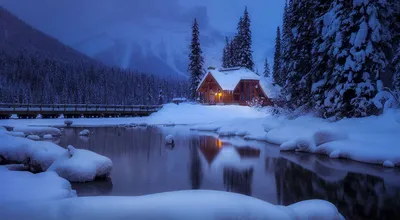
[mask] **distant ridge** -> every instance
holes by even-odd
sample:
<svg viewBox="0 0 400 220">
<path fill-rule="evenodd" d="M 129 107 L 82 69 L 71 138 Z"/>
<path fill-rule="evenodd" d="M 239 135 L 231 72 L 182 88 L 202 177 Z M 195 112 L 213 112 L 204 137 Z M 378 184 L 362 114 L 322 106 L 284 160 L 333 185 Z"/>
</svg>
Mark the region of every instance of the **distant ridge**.
<svg viewBox="0 0 400 220">
<path fill-rule="evenodd" d="M 4 8 L 0 6 L 0 50 L 8 54 L 17 56 L 21 54 L 29 56 L 33 56 L 45 58 L 50 58 L 53 60 L 57 60 L 76 61 L 94 63 L 99 62 L 62 43 L 56 39 L 36 29 L 23 21 Z"/>
</svg>

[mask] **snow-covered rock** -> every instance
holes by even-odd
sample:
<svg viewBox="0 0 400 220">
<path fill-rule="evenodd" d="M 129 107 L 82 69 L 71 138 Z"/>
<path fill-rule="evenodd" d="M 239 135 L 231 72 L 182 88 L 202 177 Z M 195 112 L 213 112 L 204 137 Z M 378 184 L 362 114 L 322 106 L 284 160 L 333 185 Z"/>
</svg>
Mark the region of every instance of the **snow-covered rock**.
<svg viewBox="0 0 400 220">
<path fill-rule="evenodd" d="M 26 135 L 22 132 L 9 132 L 6 134 L 16 137 L 23 137 L 23 139 Z"/>
<path fill-rule="evenodd" d="M 67 127 L 70 127 L 73 123 L 73 121 L 71 120 L 65 120 L 64 123 Z"/>
<path fill-rule="evenodd" d="M 2 203 L 10 202 L 14 202 L 31 201 L 35 203 L 41 200 L 59 199 L 72 197 L 76 197 L 76 192 L 71 189 L 71 184 L 66 180 L 60 177 L 54 172 L 46 172 L 37 174 L 33 174 L 29 172 L 25 171 L 11 171 L 5 166 L 0 166 L 1 187 L 0 188 L 0 208 Z M 4 210 L 1 207 L 0 210 Z"/>
<path fill-rule="evenodd" d="M 72 182 L 83 182 L 92 181 L 98 177 L 105 177 L 109 176 L 113 166 L 112 162 L 109 158 L 87 150 L 80 149 L 76 149 L 72 146 L 68 146 L 68 150 L 63 153 L 51 166 L 48 170 L 57 172 L 60 176 Z"/>
<path fill-rule="evenodd" d="M 90 135 L 90 131 L 87 129 L 82 130 L 79 134 L 81 136 L 89 136 Z"/>
<path fill-rule="evenodd" d="M 50 134 L 47 134 L 42 137 L 47 140 L 48 140 L 53 138 L 54 137 Z"/>
<path fill-rule="evenodd" d="M 37 140 L 35 141 L 42 139 L 37 135 L 28 135 L 27 138 L 31 140 Z"/>
<path fill-rule="evenodd" d="M 52 127 L 40 127 L 28 126 L 25 126 L 21 127 L 14 127 L 13 130 L 15 132 L 22 132 L 26 135 L 35 135 L 42 136 L 46 134 L 50 134 L 56 137 L 61 136 L 62 134 L 60 130 L 56 128 Z"/>
<path fill-rule="evenodd" d="M 239 194 L 218 191 L 198 190 L 191 190 L 189 191 L 179 191 L 132 197 L 81 197 L 50 201 L 23 203 L 16 206 L 9 206 L 2 211 L 2 217 L 6 219 L 27 219 L 36 220 L 75 219 L 111 219 L 115 220 L 126 219 L 172 219 L 176 220 L 199 219 L 215 220 L 226 219 L 243 219 L 284 220 L 307 219 L 341 220 L 344 219 L 333 204 L 323 201 L 317 200 L 305 201 L 289 206 L 276 206 L 258 199 Z"/>
<path fill-rule="evenodd" d="M 19 163 L 23 163 L 29 165 L 32 171 L 39 172 L 46 171 L 50 166 L 65 150 L 65 149 L 57 145 L 50 142 L 38 142 L 23 138 L 10 136 L 11 135 L 0 135 L 0 155 L 6 160 L 10 162 Z"/>
<path fill-rule="evenodd" d="M 165 137 L 165 141 L 167 145 L 173 145 L 174 143 L 174 139 L 173 135 L 169 134 L 171 135 L 169 135 Z"/>
</svg>

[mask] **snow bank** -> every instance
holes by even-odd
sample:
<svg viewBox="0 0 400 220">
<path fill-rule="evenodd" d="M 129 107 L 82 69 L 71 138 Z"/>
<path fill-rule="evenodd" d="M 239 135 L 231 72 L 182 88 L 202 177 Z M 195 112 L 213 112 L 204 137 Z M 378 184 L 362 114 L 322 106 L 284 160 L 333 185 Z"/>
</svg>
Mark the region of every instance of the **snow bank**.
<svg viewBox="0 0 400 220">
<path fill-rule="evenodd" d="M 196 104 L 183 103 L 179 105 L 172 104 L 168 104 L 164 105 L 162 109 L 148 117 L 146 121 L 149 124 L 192 124 L 205 124 L 209 123 L 214 122 L 228 121 L 240 118 L 261 118 L 265 116 L 265 114 L 255 109 L 245 106 L 218 106 L 220 105 L 212 106 L 207 106 Z"/>
<path fill-rule="evenodd" d="M 176 220 L 199 219 L 209 220 L 232 219 L 261 219 L 265 220 L 269 219 L 274 220 L 278 219 L 282 220 L 289 219 L 313 219 L 336 220 L 343 219 L 334 206 L 330 203 L 316 200 L 312 201 L 307 201 L 286 207 L 273 205 L 258 199 L 239 194 L 216 191 L 197 190 L 195 191 L 180 191 L 133 197 L 87 197 L 71 198 L 48 202 L 41 202 L 23 203 L 16 206 L 8 206 L 0 207 L 2 210 L 2 217 L 6 219 L 49 219 L 112 219 L 116 220 L 121 219 L 172 219 Z M 322 212 L 326 212 L 325 216 Z"/>
<path fill-rule="evenodd" d="M 108 158 L 93 152 L 87 150 L 77 149 L 71 146 L 68 146 L 68 150 L 63 153 L 51 166 L 48 170 L 57 172 L 60 176 L 67 179 L 72 182 L 83 182 L 92 181 L 98 177 L 105 177 L 109 176 L 113 166 L 112 161 Z"/>
<path fill-rule="evenodd" d="M 37 174 L 33 174 L 29 172 L 25 171 L 11 171 L 5 166 L 0 166 L 1 185 L 0 190 L 0 204 L 8 202 L 32 201 L 36 203 L 37 201 L 42 200 L 59 199 L 72 197 L 76 197 L 76 192 L 71 189 L 70 183 L 66 180 L 60 177 L 54 172 L 48 172 Z"/>
<path fill-rule="evenodd" d="M 28 126 L 18 127 L 19 126 L 13 128 L 14 133 L 15 132 L 22 132 L 26 135 L 35 135 L 42 136 L 46 134 L 50 134 L 57 137 L 60 136 L 61 136 L 61 132 L 59 129 L 52 127 L 38 127 Z"/>
<path fill-rule="evenodd" d="M 81 136 L 89 136 L 90 135 L 90 131 L 87 129 L 82 130 L 79 134 Z"/>
</svg>

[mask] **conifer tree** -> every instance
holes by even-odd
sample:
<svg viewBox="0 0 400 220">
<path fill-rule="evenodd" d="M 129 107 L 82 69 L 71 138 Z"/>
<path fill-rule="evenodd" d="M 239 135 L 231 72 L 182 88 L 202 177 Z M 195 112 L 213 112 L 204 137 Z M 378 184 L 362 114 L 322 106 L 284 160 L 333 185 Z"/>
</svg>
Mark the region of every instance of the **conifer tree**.
<svg viewBox="0 0 400 220">
<path fill-rule="evenodd" d="M 292 16 L 291 12 L 292 8 L 291 0 L 287 1 L 288 0 L 285 0 L 285 5 L 283 17 L 282 35 L 281 40 L 281 50 L 282 48 L 281 55 L 281 73 L 280 75 L 282 79 L 282 82 L 286 82 L 287 77 L 288 73 L 288 65 L 289 59 L 290 57 L 288 52 L 293 36 L 292 29 L 291 31 L 292 21 Z"/>
<path fill-rule="evenodd" d="M 281 50 L 282 52 L 281 43 L 281 35 L 279 26 L 278 26 L 276 35 L 275 46 L 274 60 L 273 73 L 273 78 L 276 83 L 281 86 L 283 86 L 284 80 L 285 80 L 283 76 L 281 74 Z"/>
<path fill-rule="evenodd" d="M 222 67 L 225 68 L 231 67 L 230 54 L 231 56 L 230 52 L 231 48 L 230 50 L 230 43 L 228 37 L 225 37 L 225 45 L 223 50 L 222 63 Z"/>
<path fill-rule="evenodd" d="M 241 67 L 245 67 L 251 70 L 255 69 L 254 68 L 254 64 L 252 54 L 252 41 L 251 22 L 250 17 L 246 6 L 244 13 L 243 18 L 239 23 L 238 30 L 239 28 L 238 35 L 238 55 L 239 63 Z"/>
<path fill-rule="evenodd" d="M 203 68 L 204 60 L 202 56 L 202 51 L 200 45 L 200 41 L 199 37 L 200 35 L 199 26 L 196 19 L 195 18 L 192 27 L 192 41 L 190 47 L 190 51 L 189 58 L 190 62 L 188 68 L 189 73 L 190 71 L 190 98 L 195 99 L 196 95 L 196 91 L 199 84 L 201 80 L 201 78 L 203 74 Z"/>
<path fill-rule="evenodd" d="M 270 77 L 271 73 L 270 66 L 268 62 L 268 59 L 266 58 L 264 63 L 264 67 L 263 76 L 266 77 Z"/>
</svg>

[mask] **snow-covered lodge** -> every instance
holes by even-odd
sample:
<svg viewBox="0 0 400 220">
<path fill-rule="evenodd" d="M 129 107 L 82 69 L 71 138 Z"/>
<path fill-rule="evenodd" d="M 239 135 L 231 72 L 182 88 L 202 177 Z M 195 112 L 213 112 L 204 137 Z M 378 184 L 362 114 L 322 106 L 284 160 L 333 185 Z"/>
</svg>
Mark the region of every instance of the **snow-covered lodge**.
<svg viewBox="0 0 400 220">
<path fill-rule="evenodd" d="M 197 89 L 197 92 L 201 101 L 205 104 L 232 104 L 247 105 L 255 99 L 262 105 L 272 105 L 271 96 L 275 95 L 271 88 L 274 86 L 265 79 L 249 69 L 241 67 L 237 67 L 233 68 L 229 68 L 221 69 L 209 68 L 207 73 L 201 81 Z"/>
</svg>

